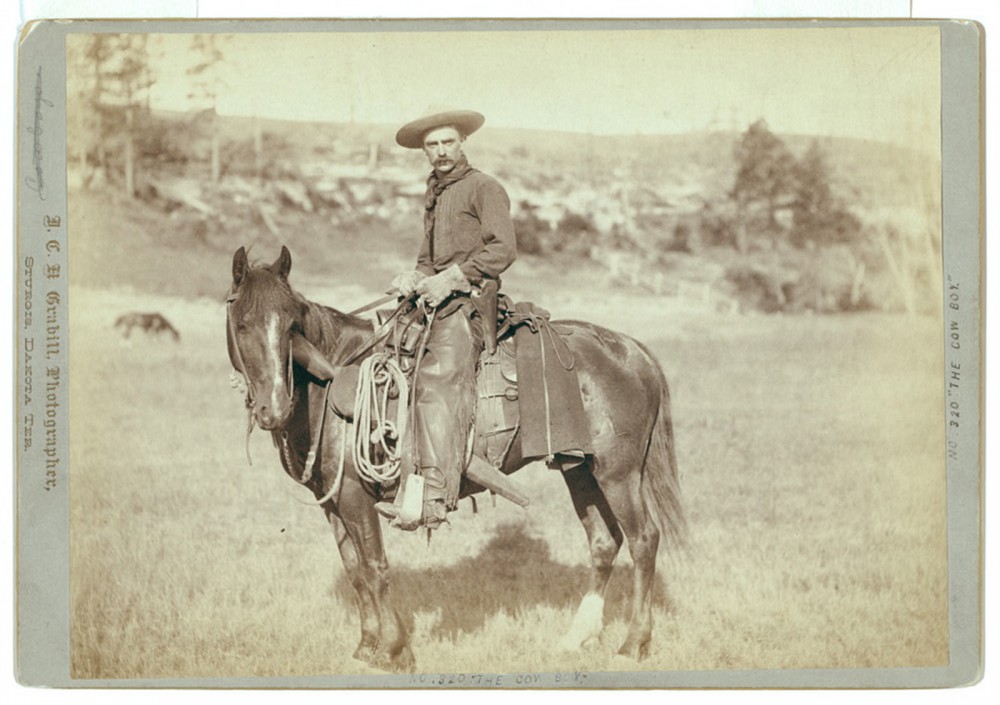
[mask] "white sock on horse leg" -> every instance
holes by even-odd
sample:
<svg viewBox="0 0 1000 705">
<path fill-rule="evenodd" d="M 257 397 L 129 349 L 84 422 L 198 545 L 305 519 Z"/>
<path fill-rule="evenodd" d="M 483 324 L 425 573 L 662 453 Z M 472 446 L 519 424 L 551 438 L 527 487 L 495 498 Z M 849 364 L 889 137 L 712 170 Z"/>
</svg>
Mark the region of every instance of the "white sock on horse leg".
<svg viewBox="0 0 1000 705">
<path fill-rule="evenodd" d="M 579 606 L 569 630 L 559 643 L 560 649 L 566 651 L 578 651 L 587 641 L 598 637 L 603 628 L 603 620 L 604 600 L 602 596 L 592 592 L 585 595 Z"/>
</svg>

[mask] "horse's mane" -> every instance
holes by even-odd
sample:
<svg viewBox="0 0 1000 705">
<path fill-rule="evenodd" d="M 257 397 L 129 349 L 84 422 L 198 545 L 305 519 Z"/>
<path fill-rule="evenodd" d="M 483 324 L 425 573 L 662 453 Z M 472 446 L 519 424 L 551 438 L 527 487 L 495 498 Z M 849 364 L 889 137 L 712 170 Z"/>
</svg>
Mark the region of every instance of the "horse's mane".
<svg viewBox="0 0 1000 705">
<path fill-rule="evenodd" d="M 298 292 L 285 280 L 274 274 L 266 264 L 255 263 L 248 268 L 244 279 L 235 291 L 239 307 L 243 313 L 258 315 L 270 310 L 277 310 L 290 318 L 307 338 L 322 349 L 339 346 L 346 337 L 353 339 L 372 329 L 372 324 L 365 319 L 310 300 Z"/>
</svg>

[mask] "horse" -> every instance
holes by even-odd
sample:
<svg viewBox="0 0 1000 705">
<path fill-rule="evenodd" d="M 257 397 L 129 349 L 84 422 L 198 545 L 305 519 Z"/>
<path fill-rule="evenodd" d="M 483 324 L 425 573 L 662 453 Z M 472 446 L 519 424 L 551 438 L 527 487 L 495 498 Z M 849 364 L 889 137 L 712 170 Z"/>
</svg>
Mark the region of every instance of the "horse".
<svg viewBox="0 0 1000 705">
<path fill-rule="evenodd" d="M 285 246 L 271 265 L 251 265 L 242 246 L 234 254 L 227 310 L 227 347 L 232 365 L 246 377 L 250 422 L 271 433 L 286 472 L 311 490 L 333 531 L 347 575 L 357 594 L 361 634 L 353 657 L 381 670 L 404 672 L 416 669 L 409 635 L 390 593 L 389 570 L 373 487 L 355 472 L 350 454 L 342 453 L 349 420 L 327 410 L 324 385 L 293 358 L 293 336 L 301 336 L 329 360 L 338 361 L 371 338 L 375 326 L 366 320 L 308 300 L 290 286 L 291 255 Z M 559 321 L 558 326 L 572 330 L 566 339 L 574 356 L 594 450 L 582 464 L 563 473 L 572 503 L 588 538 L 591 566 L 588 586 L 560 648 L 575 651 L 602 632 L 605 593 L 615 560 L 626 537 L 634 565 L 630 623 L 618 654 L 637 660 L 647 657 L 652 635 L 652 590 L 661 535 L 677 546 L 683 545 L 686 525 L 680 491 L 667 380 L 657 360 L 644 345 L 627 336 L 581 321 Z M 533 460 L 522 456 L 516 433 L 501 470 L 508 475 Z"/>
<path fill-rule="evenodd" d="M 114 323 L 114 329 L 122 329 L 123 337 L 127 339 L 131 336 L 133 329 L 137 328 L 149 334 L 154 334 L 158 337 L 163 332 L 170 334 L 175 341 L 180 341 L 180 334 L 164 316 L 158 312 L 146 313 L 132 312 L 119 316 Z"/>
</svg>

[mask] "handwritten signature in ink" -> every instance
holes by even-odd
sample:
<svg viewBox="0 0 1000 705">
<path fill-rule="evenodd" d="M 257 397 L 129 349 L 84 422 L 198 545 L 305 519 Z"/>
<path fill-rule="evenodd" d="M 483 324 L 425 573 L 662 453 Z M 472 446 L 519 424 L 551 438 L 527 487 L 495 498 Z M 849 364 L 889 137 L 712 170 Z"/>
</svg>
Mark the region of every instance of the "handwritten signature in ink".
<svg viewBox="0 0 1000 705">
<path fill-rule="evenodd" d="M 27 128 L 28 132 L 33 135 L 32 164 L 34 168 L 34 175 L 25 178 L 25 184 L 31 190 L 36 192 L 41 200 L 46 200 L 46 195 L 43 168 L 43 147 L 41 137 L 43 133 L 42 125 L 43 117 L 42 110 L 43 106 L 53 107 L 55 103 L 43 97 L 42 86 L 42 68 L 39 67 L 36 74 L 34 112 L 34 120 L 32 125 Z"/>
</svg>

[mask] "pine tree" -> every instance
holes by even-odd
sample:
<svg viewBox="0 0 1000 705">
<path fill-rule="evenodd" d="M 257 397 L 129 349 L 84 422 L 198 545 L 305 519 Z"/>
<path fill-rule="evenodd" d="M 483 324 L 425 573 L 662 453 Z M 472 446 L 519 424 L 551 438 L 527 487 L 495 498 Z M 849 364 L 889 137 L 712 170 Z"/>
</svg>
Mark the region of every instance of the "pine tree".
<svg viewBox="0 0 1000 705">
<path fill-rule="evenodd" d="M 747 245 L 747 227 L 751 224 L 753 211 L 762 208 L 766 215 L 766 229 L 773 239 L 777 238 L 780 231 L 776 215 L 778 210 L 788 205 L 794 192 L 794 159 L 782 140 L 773 134 L 762 118 L 749 126 L 737 145 L 735 152 L 737 174 L 730 194 L 737 204 L 738 220 L 737 248 L 745 252 Z"/>
<path fill-rule="evenodd" d="M 814 139 L 807 152 L 794 167 L 795 197 L 792 205 L 794 242 L 799 245 L 810 242 L 819 246 L 849 241 L 857 235 L 860 225 L 855 217 L 847 211 L 835 197 L 831 185 L 830 169 L 825 155 L 818 142 Z"/>
</svg>

